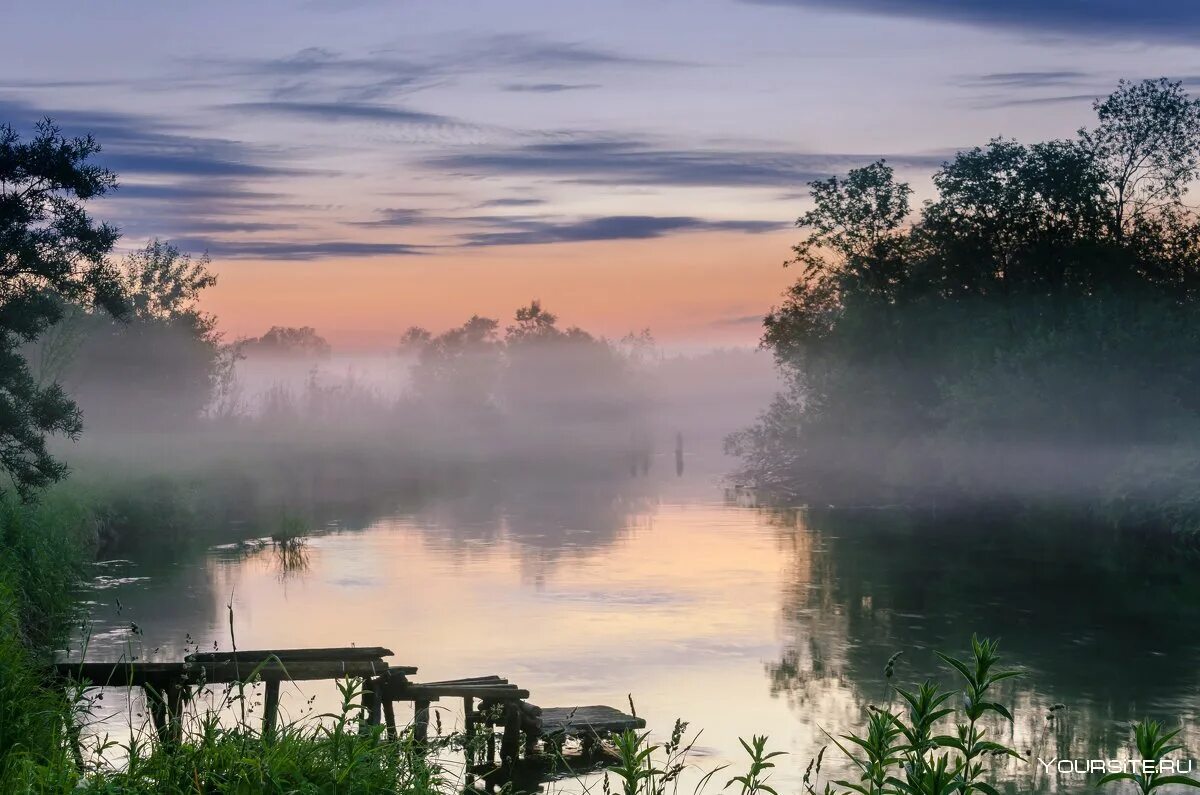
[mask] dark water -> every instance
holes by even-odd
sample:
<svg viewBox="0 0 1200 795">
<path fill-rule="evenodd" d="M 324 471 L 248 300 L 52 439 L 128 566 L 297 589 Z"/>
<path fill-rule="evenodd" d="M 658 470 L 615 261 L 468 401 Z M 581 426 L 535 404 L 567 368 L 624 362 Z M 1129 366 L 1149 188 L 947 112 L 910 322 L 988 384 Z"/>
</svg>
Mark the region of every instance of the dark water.
<svg viewBox="0 0 1200 795">
<path fill-rule="evenodd" d="M 175 562 L 140 560 L 107 564 L 95 594 L 91 660 L 132 652 L 146 659 L 178 659 L 187 643 L 230 648 L 229 604 L 239 648 L 384 644 L 396 651 L 395 663 L 418 665 L 427 679 L 499 673 L 528 688 L 539 705 L 627 704 L 627 693 L 660 736 L 681 716 L 703 732 L 694 761 L 701 770 L 725 763 L 742 764 L 737 737 L 769 733 L 772 747 L 787 752 L 774 778 L 780 792 L 797 792 L 807 761 L 834 735 L 862 726 L 867 705 L 886 702 L 883 668 L 890 654 L 904 649 L 895 681 L 949 680 L 931 650 L 963 651 L 972 631 L 1001 639 L 1006 663 L 1028 671 L 1001 691 L 1016 716 L 1013 725 L 996 728 L 1001 738 L 1036 759 L 1127 757 L 1127 722 L 1149 715 L 1184 727 L 1185 756 L 1200 755 L 1200 579 L 1195 564 L 1153 544 L 1055 518 L 1000 521 L 878 511 L 776 511 L 725 493 L 713 477 L 668 478 L 462 487 L 413 508 L 402 504 L 370 521 L 332 522 L 315 529 L 298 560 L 284 560 L 275 549 L 225 546 Z M 1082 791 L 1095 780 L 1071 774 L 1047 775 L 1033 761 L 1011 763 L 1002 776 L 1009 791 Z M 284 694 L 283 708 L 297 715 L 308 693 L 333 703 L 331 684 Z M 121 713 L 97 730 L 120 733 Z M 846 772 L 836 749 L 829 749 L 830 767 Z M 1067 705 L 1055 721 L 1046 718 L 1055 703 Z M 446 704 L 443 725 L 453 726 L 457 715 Z"/>
</svg>

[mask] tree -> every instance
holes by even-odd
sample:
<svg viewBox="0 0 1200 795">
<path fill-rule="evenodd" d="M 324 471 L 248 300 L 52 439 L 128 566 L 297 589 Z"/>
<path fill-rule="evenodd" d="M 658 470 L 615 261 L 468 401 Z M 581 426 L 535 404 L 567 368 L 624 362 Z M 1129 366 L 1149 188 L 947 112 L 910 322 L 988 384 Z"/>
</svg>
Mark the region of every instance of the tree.
<svg viewBox="0 0 1200 795">
<path fill-rule="evenodd" d="M 804 272 L 765 321 L 763 344 L 773 351 L 791 386 L 767 411 L 757 426 L 729 440 L 748 465 L 745 475 L 773 488 L 823 500 L 910 499 L 925 487 L 1003 490 L 1003 483 L 1064 483 L 1063 450 L 1100 469 L 1078 466 L 1080 491 L 1120 480 L 1118 471 L 1138 447 L 1167 446 L 1187 437 L 1200 458 L 1200 220 L 1184 200 L 1189 183 L 1200 177 L 1200 105 L 1175 82 L 1120 83 L 1113 95 L 1095 104 L 1099 124 L 1071 139 L 1028 144 L 1001 138 L 959 153 L 934 174 L 935 195 L 910 219 L 907 188 L 882 161 L 810 185 L 813 205 L 796 223 L 807 234 L 793 251 Z"/>
<path fill-rule="evenodd" d="M 223 347 L 214 316 L 199 309 L 201 292 L 217 283 L 207 255 L 192 257 L 169 243 L 155 239 L 124 257 L 116 269 L 128 312 L 117 321 L 105 314 L 85 310 L 74 314 L 73 321 L 82 327 L 77 351 L 60 375 L 83 412 L 83 418 L 90 429 L 126 430 L 151 428 L 174 429 L 196 422 L 227 378 L 234 351 Z"/>
<path fill-rule="evenodd" d="M 294 327 L 272 326 L 262 337 L 248 339 L 242 342 L 243 353 L 273 356 L 312 358 L 327 358 L 331 353 L 331 345 L 312 327 Z"/>
<path fill-rule="evenodd" d="M 119 236 L 115 227 L 93 221 L 85 209 L 86 202 L 116 188 L 116 175 L 91 161 L 101 148 L 91 136 L 68 138 L 49 119 L 38 123 L 32 136 L 26 141 L 9 125 L 0 126 L 0 466 L 23 498 L 65 475 L 66 466 L 52 457 L 45 446 L 48 434 L 61 434 L 74 438 L 81 430 L 80 411 L 57 383 L 41 384 L 34 377 L 20 349 L 62 318 L 68 304 L 95 307 L 121 317 L 127 312 L 119 275 L 106 260 Z"/>
<path fill-rule="evenodd" d="M 1093 104 L 1099 123 L 1095 129 L 1080 129 L 1079 136 L 1082 144 L 1096 160 L 1105 176 L 1111 231 L 1116 238 L 1126 236 L 1130 226 L 1141 221 L 1146 213 L 1177 203 L 1191 182 L 1200 176 L 1200 153 L 1195 145 L 1200 136 L 1200 100 L 1191 98 L 1177 81 L 1162 78 L 1133 83 L 1122 80 L 1111 95 Z"/>
</svg>

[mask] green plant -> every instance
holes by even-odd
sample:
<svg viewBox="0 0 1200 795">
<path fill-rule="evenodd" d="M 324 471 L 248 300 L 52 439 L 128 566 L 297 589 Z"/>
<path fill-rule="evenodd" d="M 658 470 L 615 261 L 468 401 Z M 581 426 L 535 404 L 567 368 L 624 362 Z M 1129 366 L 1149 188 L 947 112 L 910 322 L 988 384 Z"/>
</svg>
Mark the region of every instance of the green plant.
<svg viewBox="0 0 1200 795">
<path fill-rule="evenodd" d="M 865 736 L 849 733 L 841 738 L 862 750 L 857 756 L 837 739 L 833 740 L 861 772 L 857 782 L 841 780 L 834 783 L 862 795 L 944 795 L 977 792 L 994 795 L 996 789 L 983 780 L 986 758 L 1020 757 L 1013 749 L 988 739 L 983 719 L 991 713 L 1011 722 L 1011 712 L 994 699 L 992 690 L 997 683 L 1018 676 L 1020 672 L 995 670 L 999 659 L 996 642 L 972 637 L 970 658 L 963 660 L 938 652 L 938 657 L 963 680 L 960 705 L 956 708 L 945 706 L 953 695 L 932 682 L 923 683 L 915 692 L 892 686 L 907 706 L 907 714 L 898 714 L 886 708 L 871 707 Z M 955 734 L 934 734 L 943 721 L 955 717 Z M 888 670 L 893 669 L 897 655 L 889 659 Z"/>
<path fill-rule="evenodd" d="M 1128 780 L 1134 782 L 1140 793 L 1146 794 L 1154 791 L 1161 787 L 1174 785 L 1196 788 L 1200 788 L 1200 781 L 1184 775 L 1162 775 L 1158 771 L 1163 761 L 1169 754 L 1182 749 L 1182 745 L 1171 743 L 1179 733 L 1179 729 L 1164 733 L 1164 726 L 1157 721 L 1147 720 L 1133 724 L 1132 730 L 1134 741 L 1141 763 L 1146 766 L 1139 772 L 1116 772 L 1106 775 L 1097 783 L 1098 787 L 1112 782 Z"/>
<path fill-rule="evenodd" d="M 782 751 L 766 752 L 765 748 L 768 738 L 764 735 L 753 735 L 749 743 L 740 737 L 739 742 L 750 758 L 750 767 L 746 773 L 732 778 L 726 784 L 725 789 L 736 783 L 741 785 L 741 795 L 756 795 L 761 792 L 777 795 L 777 791 L 766 783 L 767 778 L 764 774 L 776 766 L 768 760 L 786 754 Z"/>
</svg>

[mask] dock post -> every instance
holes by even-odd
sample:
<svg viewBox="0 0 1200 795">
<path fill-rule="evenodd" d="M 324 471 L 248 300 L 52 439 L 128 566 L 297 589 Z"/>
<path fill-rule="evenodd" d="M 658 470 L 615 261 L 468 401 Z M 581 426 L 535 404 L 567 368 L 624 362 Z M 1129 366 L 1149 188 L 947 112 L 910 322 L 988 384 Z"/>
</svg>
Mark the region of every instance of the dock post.
<svg viewBox="0 0 1200 795">
<path fill-rule="evenodd" d="M 165 747 L 170 741 L 167 722 L 167 708 L 163 694 L 159 686 L 147 682 L 143 687 L 144 694 L 156 734 L 159 740 Z"/>
<path fill-rule="evenodd" d="M 362 689 L 361 700 L 362 714 L 360 719 L 359 730 L 360 736 L 366 736 L 370 734 L 372 726 L 380 725 L 381 719 L 381 684 L 376 678 L 364 677 L 362 681 Z"/>
<path fill-rule="evenodd" d="M 504 730 L 500 746 L 501 764 L 507 766 L 514 765 L 519 756 L 521 723 L 520 710 L 516 702 L 509 701 L 504 704 Z"/>
<path fill-rule="evenodd" d="M 414 739 L 417 743 L 422 744 L 426 743 L 428 732 L 430 701 L 426 700 L 419 700 L 414 702 L 414 725 L 413 729 Z"/>
<path fill-rule="evenodd" d="M 275 731 L 279 700 L 280 680 L 272 678 L 265 681 L 264 704 L 262 734 L 264 738 L 272 737 Z"/>
<path fill-rule="evenodd" d="M 475 743 L 476 725 L 477 721 L 474 712 L 474 698 L 469 696 L 463 698 L 464 706 L 464 715 L 465 755 L 467 768 L 468 772 L 475 762 Z"/>
<path fill-rule="evenodd" d="M 397 738 L 397 731 L 394 710 L 394 702 L 385 694 L 382 700 L 382 707 L 386 728 L 386 735 L 389 741 L 395 742 Z"/>
<path fill-rule="evenodd" d="M 184 685 L 179 682 L 171 682 L 167 687 L 167 711 L 168 731 L 171 742 L 177 745 L 182 742 L 183 729 L 182 722 L 182 708 L 184 697 Z"/>
</svg>

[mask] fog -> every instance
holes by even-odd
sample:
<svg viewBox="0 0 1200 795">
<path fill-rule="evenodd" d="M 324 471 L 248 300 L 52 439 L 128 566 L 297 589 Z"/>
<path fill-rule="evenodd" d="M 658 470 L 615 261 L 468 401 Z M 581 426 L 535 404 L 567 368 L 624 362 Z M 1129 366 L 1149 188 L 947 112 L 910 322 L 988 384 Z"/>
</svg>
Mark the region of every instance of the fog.
<svg viewBox="0 0 1200 795">
<path fill-rule="evenodd" d="M 459 328 L 411 336 L 395 349 L 364 353 L 280 349 L 257 345 L 227 345 L 206 357 L 179 356 L 180 336 L 115 325 L 100 336 L 92 331 L 58 374 L 80 405 L 85 430 L 78 440 L 56 439 L 55 450 L 82 478 L 252 471 L 257 480 L 299 467 L 301 460 L 321 461 L 370 482 L 366 469 L 387 470 L 389 484 L 420 477 L 486 473 L 488 477 L 676 477 L 685 465 L 715 480 L 733 467 L 722 448 L 724 437 L 753 421 L 781 385 L 770 355 L 750 347 L 665 353 L 647 332 L 613 341 L 543 321 L 500 329 L 498 322 L 474 318 Z M 119 367 L 96 366 L 125 349 L 136 330 L 139 357 Z M 34 364 L 47 358 L 45 343 L 28 356 Z"/>
</svg>

